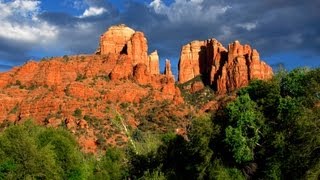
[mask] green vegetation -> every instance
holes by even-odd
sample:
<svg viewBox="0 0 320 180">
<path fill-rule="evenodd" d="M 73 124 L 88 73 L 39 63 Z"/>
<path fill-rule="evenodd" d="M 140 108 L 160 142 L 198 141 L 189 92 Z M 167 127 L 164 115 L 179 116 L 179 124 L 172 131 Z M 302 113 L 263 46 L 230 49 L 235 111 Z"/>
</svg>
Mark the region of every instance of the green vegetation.
<svg viewBox="0 0 320 180">
<path fill-rule="evenodd" d="M 27 122 L 22 125 L 14 126 L 7 128 L 0 136 L 0 178 L 11 179 L 82 179 L 88 176 L 88 169 L 87 164 L 83 163 L 83 154 L 81 154 L 73 137 L 68 132 L 61 130 L 57 130 L 35 126 L 31 122 Z"/>
<path fill-rule="evenodd" d="M 214 100 L 214 92 L 210 86 L 206 85 L 203 89 L 193 93 L 190 93 L 190 91 L 192 84 L 197 82 L 202 83 L 203 83 L 203 77 L 200 75 L 182 84 L 177 84 L 177 85 L 180 89 L 183 97 L 184 99 L 187 103 L 197 107 L 198 108 L 205 104 L 206 103 L 212 100 Z"/>
<path fill-rule="evenodd" d="M 19 110 L 19 105 L 17 104 L 10 110 L 9 114 L 16 114 Z"/>
<path fill-rule="evenodd" d="M 76 81 L 80 81 L 81 82 L 87 78 L 86 76 L 82 74 L 78 74 L 76 80 Z"/>
<path fill-rule="evenodd" d="M 0 134 L 0 179 L 122 179 L 125 175 L 125 171 L 123 168 L 124 162 L 124 154 L 120 149 L 109 148 L 103 156 L 99 158 L 84 154 L 80 151 L 79 147 L 74 138 L 70 133 L 63 129 L 55 129 L 36 126 L 29 121 L 23 124 L 9 127 Z"/>
<path fill-rule="evenodd" d="M 134 177 L 141 177 L 145 175 L 155 174 L 162 175 L 169 179 L 243 179 L 247 178 L 258 179 L 319 179 L 320 175 L 320 111 L 319 107 L 320 99 L 320 69 L 313 70 L 302 68 L 290 72 L 280 71 L 271 81 L 252 81 L 249 86 L 238 91 L 238 97 L 232 102 L 221 108 L 210 117 L 206 116 L 194 119 L 188 130 L 187 139 L 173 135 L 162 138 L 162 143 L 155 153 L 151 153 L 133 160 L 134 170 L 129 173 Z"/>
<path fill-rule="evenodd" d="M 73 136 L 64 129 L 55 129 L 36 126 L 29 122 L 19 125 L 7 125 L 10 127 L 4 127 L 0 135 L 0 179 L 161 179 L 292 179 L 320 179 L 320 173 L 320 73 L 320 69 L 313 70 L 302 68 L 290 72 L 280 71 L 272 80 L 266 81 L 253 80 L 248 87 L 240 89 L 237 93 L 237 98 L 223 106 L 212 114 L 204 114 L 197 118 L 190 117 L 190 124 L 187 128 L 187 134 L 180 135 L 147 129 L 131 128 L 120 114 L 116 112 L 115 116 L 111 121 L 112 126 L 129 139 L 125 146 L 117 147 L 104 146 L 105 154 L 88 155 L 81 152 Z M 155 108 L 151 109 L 145 121 L 152 122 L 158 115 L 167 106 L 163 105 L 160 109 Z M 85 116 L 85 118 L 91 126 L 102 126 L 95 117 Z M 106 143 L 101 130 L 97 142 L 101 144 Z M 82 117 L 81 109 L 75 109 L 74 117 Z M 122 109 L 128 108 L 126 104 L 121 104 Z M 120 142 L 121 137 L 117 136 Z"/>
<path fill-rule="evenodd" d="M 73 116 L 79 119 L 83 118 L 82 117 L 82 110 L 78 108 L 74 111 Z"/>
<path fill-rule="evenodd" d="M 234 158 L 237 163 L 241 163 L 250 161 L 254 159 L 254 150 L 257 145 L 260 138 L 260 131 L 262 123 L 262 116 L 260 112 L 256 109 L 256 103 L 251 100 L 248 94 L 242 95 L 244 96 L 239 96 L 235 101 L 229 104 L 226 108 L 226 114 L 230 124 L 225 130 L 225 141 L 232 153 Z"/>
<path fill-rule="evenodd" d="M 49 58 L 47 57 L 42 57 L 44 58 L 40 59 L 40 62 L 44 62 L 49 60 Z"/>
<path fill-rule="evenodd" d="M 21 86 L 22 84 L 20 80 L 16 80 L 16 83 L 14 83 L 18 86 Z"/>
<path fill-rule="evenodd" d="M 69 60 L 69 56 L 65 55 L 62 57 L 64 62 L 68 62 Z"/>
<path fill-rule="evenodd" d="M 85 57 L 84 56 L 80 56 L 80 61 L 83 62 L 85 61 Z"/>
</svg>

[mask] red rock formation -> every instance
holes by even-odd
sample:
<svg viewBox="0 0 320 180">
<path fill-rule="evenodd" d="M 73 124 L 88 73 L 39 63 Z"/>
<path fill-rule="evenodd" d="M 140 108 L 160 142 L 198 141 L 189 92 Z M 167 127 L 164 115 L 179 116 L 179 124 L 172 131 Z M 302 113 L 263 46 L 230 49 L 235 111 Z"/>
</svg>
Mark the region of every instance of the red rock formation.
<svg viewBox="0 0 320 180">
<path fill-rule="evenodd" d="M 159 57 L 157 51 L 152 52 L 149 56 L 149 72 L 152 74 L 160 74 L 159 65 Z"/>
<path fill-rule="evenodd" d="M 147 66 L 149 61 L 148 56 L 148 49 L 147 40 L 142 32 L 135 32 L 131 38 L 130 41 L 127 42 L 127 52 L 128 56 L 132 58 L 133 62 L 133 65 L 136 65 L 140 63 L 147 64 Z"/>
<path fill-rule="evenodd" d="M 151 80 L 150 75 L 147 70 L 147 66 L 145 64 L 141 63 L 137 65 L 136 64 L 134 71 L 134 79 L 140 84 L 146 84 L 150 83 Z"/>
<path fill-rule="evenodd" d="M 249 45 L 241 45 L 239 41 L 236 41 L 228 46 L 228 50 L 221 45 L 216 39 L 210 39 L 205 41 L 194 41 L 182 47 L 181 55 L 179 63 L 179 82 L 183 83 L 192 79 L 201 74 L 206 84 L 212 85 L 218 93 L 223 94 L 241 87 L 248 85 L 249 81 L 253 79 L 268 79 L 272 77 L 273 73 L 271 67 L 266 64 L 265 62 L 261 61 L 258 53 L 254 48 L 253 51 Z"/>
<path fill-rule="evenodd" d="M 106 101 L 113 103 L 124 102 L 133 103 L 137 103 L 150 93 L 154 94 L 152 98 L 159 101 L 168 100 L 178 104 L 183 102 L 179 89 L 175 85 L 174 78 L 159 74 L 159 58 L 156 51 L 147 56 L 148 45 L 143 33 L 135 31 L 123 25 L 112 27 L 101 37 L 99 51 L 99 55 L 82 55 L 58 57 L 44 60 L 40 62 L 30 61 L 23 66 L 14 68 L 10 71 L 5 73 L 0 73 L 0 123 L 6 119 L 13 121 L 18 121 L 33 117 L 38 123 L 43 123 L 46 118 L 47 123 L 55 126 L 71 116 L 76 108 L 81 107 L 88 112 L 95 114 L 98 117 L 104 117 Z M 58 113 L 59 117 L 50 117 Z M 90 107 L 94 104 L 95 108 Z"/>
<path fill-rule="evenodd" d="M 172 73 L 170 60 L 166 59 L 165 69 L 164 74 L 167 76 L 173 76 L 173 73 Z"/>
<path fill-rule="evenodd" d="M 210 39 L 205 41 L 194 41 L 182 47 L 180 59 L 179 64 L 179 82 L 182 83 L 186 82 L 192 79 L 201 74 L 208 74 L 212 68 L 213 72 L 220 67 L 221 56 L 227 51 L 216 39 Z"/>
<path fill-rule="evenodd" d="M 135 32 L 134 30 L 124 25 L 119 25 L 117 26 L 113 26 L 109 28 L 107 32 L 102 35 L 100 41 L 100 46 L 98 50 L 98 52 L 102 55 L 106 55 L 110 53 L 112 54 L 116 54 L 125 53 L 127 50 L 127 46 L 126 45 L 127 43 L 132 37 Z"/>
<path fill-rule="evenodd" d="M 190 91 L 190 93 L 194 93 L 199 91 L 205 88 L 204 84 L 202 83 L 204 82 L 199 81 L 195 81 L 197 82 L 192 83 Z"/>
<path fill-rule="evenodd" d="M 117 26 L 113 26 L 108 29 L 108 31 L 103 34 L 100 39 L 100 46 L 96 53 L 102 55 L 111 55 L 109 54 L 125 55 L 128 57 L 126 62 L 122 61 L 118 62 L 115 70 L 112 74 L 113 79 L 118 78 L 124 78 L 132 75 L 132 71 L 128 72 L 127 71 L 128 66 L 131 65 L 133 70 L 133 67 L 140 63 L 147 65 L 147 71 L 153 74 L 160 74 L 159 69 L 159 58 L 156 50 L 148 56 L 148 49 L 147 40 L 142 32 L 137 32 L 130 28 L 124 25 L 119 25 Z M 121 71 L 121 66 L 125 66 L 126 69 Z M 124 72 L 124 75 L 119 73 Z"/>
<path fill-rule="evenodd" d="M 119 59 L 118 59 L 117 63 L 111 72 L 110 75 L 111 80 L 118 80 L 128 78 L 132 76 L 133 72 L 133 63 L 131 58 L 127 56 L 123 55 L 120 55 Z"/>
<path fill-rule="evenodd" d="M 104 55 L 108 55 L 116 53 L 121 55 L 115 63 L 114 67 L 111 71 L 110 76 L 111 80 L 127 79 L 131 77 L 140 85 L 145 85 L 149 84 L 155 89 L 159 90 L 162 92 L 159 96 L 158 100 L 165 99 L 173 100 L 177 103 L 183 102 L 180 94 L 180 90 L 176 88 L 174 78 L 171 71 L 170 63 L 167 65 L 166 76 L 160 75 L 159 64 L 159 57 L 157 51 L 152 52 L 148 57 L 147 54 L 148 48 L 147 44 L 147 40 L 142 32 L 136 32 L 132 29 L 129 28 L 124 25 L 118 25 L 120 26 L 111 27 L 105 34 L 101 36 L 100 45 L 100 54 Z M 110 51 L 110 47 L 117 49 L 114 51 Z M 154 96 L 158 97 L 157 95 Z"/>
</svg>

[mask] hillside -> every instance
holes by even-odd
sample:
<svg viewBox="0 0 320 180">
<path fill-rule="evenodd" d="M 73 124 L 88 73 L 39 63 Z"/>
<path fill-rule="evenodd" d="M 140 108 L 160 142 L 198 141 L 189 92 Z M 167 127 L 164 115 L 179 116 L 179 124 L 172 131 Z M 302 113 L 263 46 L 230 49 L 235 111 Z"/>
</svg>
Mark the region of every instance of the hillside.
<svg viewBox="0 0 320 180">
<path fill-rule="evenodd" d="M 160 74 L 159 63 L 159 57 L 156 51 L 148 55 L 148 44 L 144 33 L 136 31 L 124 25 L 111 26 L 101 37 L 97 51 L 90 55 L 79 55 L 45 58 L 39 62 L 29 61 L 22 66 L 0 74 L 0 123 L 20 123 L 32 118 L 36 123 L 50 127 L 65 126 L 78 137 L 80 143 L 87 152 L 94 152 L 104 147 L 97 141 L 103 139 L 104 144 L 110 144 L 121 146 L 127 143 L 127 137 L 124 132 L 119 132 L 111 120 L 118 116 L 122 116 L 126 125 L 134 129 L 163 132 L 185 131 L 190 117 L 197 116 L 202 112 L 216 110 L 220 101 L 214 98 L 215 94 L 221 95 L 247 85 L 251 79 L 271 79 L 272 71 L 270 67 L 260 60 L 257 51 L 252 49 L 247 45 L 243 46 L 237 41 L 229 45 L 228 50 L 215 40 L 209 40 L 201 42 L 196 41 L 182 47 L 179 70 L 179 82 L 175 82 L 171 69 L 170 61 L 167 60 L 164 74 Z M 196 97 L 192 101 L 191 97 Z"/>
</svg>

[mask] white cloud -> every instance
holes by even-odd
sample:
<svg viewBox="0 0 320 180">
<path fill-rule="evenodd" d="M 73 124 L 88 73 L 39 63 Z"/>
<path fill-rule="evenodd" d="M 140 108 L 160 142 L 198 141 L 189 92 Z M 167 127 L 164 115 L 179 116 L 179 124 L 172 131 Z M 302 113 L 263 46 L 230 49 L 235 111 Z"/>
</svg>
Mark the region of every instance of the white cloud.
<svg viewBox="0 0 320 180">
<path fill-rule="evenodd" d="M 199 3 L 199 4 L 203 2 L 203 0 L 191 0 L 191 2 L 198 3 Z"/>
<path fill-rule="evenodd" d="M 22 0 L 6 1 L 0 0 L 0 25 L 1 23 L 0 37 L 7 39 L 11 39 L 17 41 L 32 43 L 44 43 L 48 42 L 53 39 L 57 36 L 58 32 L 57 28 L 48 24 L 47 22 L 39 20 L 37 17 L 40 11 L 40 1 L 28 0 Z"/>
<path fill-rule="evenodd" d="M 80 16 L 80 18 L 88 17 L 93 16 L 97 16 L 102 14 L 106 12 L 106 9 L 102 7 L 90 7 L 84 11 L 83 15 Z"/>
<path fill-rule="evenodd" d="M 250 31 L 256 28 L 257 26 L 257 22 L 251 23 L 253 22 L 250 22 L 246 23 L 238 24 L 235 26 L 240 27 L 247 30 L 248 31 Z"/>
<path fill-rule="evenodd" d="M 0 37 L 4 37 L 5 38 L 10 39 L 27 42 L 44 43 L 48 42 L 48 41 L 53 39 L 56 37 L 57 31 L 54 27 L 52 27 L 46 23 L 45 22 L 41 23 L 36 26 L 14 24 L 7 22 L 2 22 L 1 25 Z"/>
<path fill-rule="evenodd" d="M 24 17 L 28 16 L 32 15 L 31 16 L 39 11 L 39 7 L 40 1 L 22 0 L 16 0 L 10 2 L 0 1 L 0 9 L 2 13 L 1 12 L 0 18 L 4 18 L 14 14 L 18 14 Z"/>
<path fill-rule="evenodd" d="M 153 8 L 156 13 L 166 15 L 171 22 L 179 23 L 180 22 L 210 22 L 215 21 L 218 16 L 224 14 L 227 10 L 231 8 L 230 6 L 218 5 L 212 5 L 204 8 L 202 4 L 203 0 L 175 0 L 171 5 L 167 6 L 160 0 L 153 0 L 149 5 L 149 7 Z"/>
<path fill-rule="evenodd" d="M 153 8 L 154 8 L 155 12 L 159 14 L 161 13 L 165 13 L 162 11 L 165 11 L 168 7 L 167 8 L 161 0 L 155 0 L 153 1 L 148 5 Z"/>
</svg>

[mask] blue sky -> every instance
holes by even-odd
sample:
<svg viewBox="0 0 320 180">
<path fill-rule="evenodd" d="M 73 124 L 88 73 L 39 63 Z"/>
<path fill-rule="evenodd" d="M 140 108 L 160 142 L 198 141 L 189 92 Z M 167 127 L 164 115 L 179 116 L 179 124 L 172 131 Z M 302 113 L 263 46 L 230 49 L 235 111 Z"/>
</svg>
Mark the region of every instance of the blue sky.
<svg viewBox="0 0 320 180">
<path fill-rule="evenodd" d="M 0 0 L 0 71 L 8 70 L 13 66 L 21 65 L 29 59 L 34 59 L 38 60 L 44 57 L 48 57 L 84 53 L 93 53 L 97 47 L 99 37 L 109 26 L 123 23 L 137 30 L 145 32 L 149 43 L 149 51 L 158 50 L 162 66 L 166 58 L 172 59 L 173 68 L 177 66 L 181 46 L 193 40 L 203 40 L 214 37 L 226 46 L 235 40 L 239 40 L 243 44 L 247 43 L 258 50 L 263 60 L 272 65 L 283 64 L 289 69 L 300 66 L 307 66 L 318 67 L 320 63 L 320 26 L 319 22 L 320 16 L 320 0 L 262 0 L 258 1 L 246 0 L 135 0 L 33 0 Z"/>
</svg>

